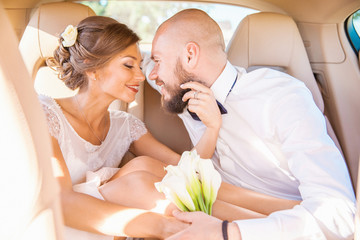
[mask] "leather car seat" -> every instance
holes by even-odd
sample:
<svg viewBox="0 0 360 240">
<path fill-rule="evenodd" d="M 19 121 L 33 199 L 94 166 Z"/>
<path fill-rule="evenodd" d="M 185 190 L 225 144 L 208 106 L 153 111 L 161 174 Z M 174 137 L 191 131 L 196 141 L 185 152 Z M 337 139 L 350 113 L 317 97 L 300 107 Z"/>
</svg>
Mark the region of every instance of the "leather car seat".
<svg viewBox="0 0 360 240">
<path fill-rule="evenodd" d="M 0 3 L 0 31 L 4 37 L 0 37 L 0 111 L 2 116 L 0 120 L 0 130 L 1 134 L 0 141 L 1 162 L 0 181 L 1 190 L 0 207 L 1 211 L 0 220 L 0 239 L 13 240 L 26 239 L 49 240 L 61 240 L 63 224 L 60 203 L 60 190 L 58 184 L 53 175 L 51 164 L 52 153 L 50 139 L 44 114 L 31 83 L 30 78 L 18 49 L 18 40 L 5 12 Z"/>
</svg>

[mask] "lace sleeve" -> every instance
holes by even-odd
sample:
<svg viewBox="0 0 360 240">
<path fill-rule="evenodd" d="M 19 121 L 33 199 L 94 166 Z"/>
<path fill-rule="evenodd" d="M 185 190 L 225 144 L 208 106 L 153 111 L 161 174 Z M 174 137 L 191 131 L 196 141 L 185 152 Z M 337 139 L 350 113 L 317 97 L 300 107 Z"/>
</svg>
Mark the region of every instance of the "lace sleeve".
<svg viewBox="0 0 360 240">
<path fill-rule="evenodd" d="M 45 113 L 47 122 L 50 135 L 58 139 L 60 132 L 60 126 L 59 119 L 57 115 L 54 110 L 53 110 L 49 107 L 45 105 L 42 105 L 43 109 Z"/>
<path fill-rule="evenodd" d="M 146 133 L 147 133 L 147 130 L 144 123 L 140 120 L 134 116 L 133 115 L 129 115 L 129 120 L 130 130 L 131 140 L 134 141 L 138 140 L 138 139 Z"/>
</svg>

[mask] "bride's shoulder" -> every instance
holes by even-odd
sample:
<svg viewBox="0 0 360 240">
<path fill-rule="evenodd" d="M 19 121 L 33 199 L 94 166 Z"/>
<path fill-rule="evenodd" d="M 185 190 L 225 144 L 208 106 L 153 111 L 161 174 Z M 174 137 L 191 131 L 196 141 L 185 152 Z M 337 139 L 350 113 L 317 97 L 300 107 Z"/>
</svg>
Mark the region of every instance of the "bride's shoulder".
<svg viewBox="0 0 360 240">
<path fill-rule="evenodd" d="M 66 106 L 68 105 L 66 104 L 69 100 L 69 98 L 62 98 L 56 99 L 46 95 L 41 94 L 37 96 L 41 104 L 46 106 L 49 107 L 53 107 L 55 106 L 61 109 L 63 109 L 65 105 Z"/>
<path fill-rule="evenodd" d="M 44 111 L 48 113 L 51 112 L 59 112 L 59 107 L 55 100 L 51 97 L 46 95 L 38 95 L 38 99 Z"/>
</svg>

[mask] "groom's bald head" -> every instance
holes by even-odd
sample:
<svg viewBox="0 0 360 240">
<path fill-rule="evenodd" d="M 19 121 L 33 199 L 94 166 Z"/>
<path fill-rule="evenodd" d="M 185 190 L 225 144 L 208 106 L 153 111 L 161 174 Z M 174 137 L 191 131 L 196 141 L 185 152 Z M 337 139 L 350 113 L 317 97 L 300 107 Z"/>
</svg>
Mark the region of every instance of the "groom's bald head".
<svg viewBox="0 0 360 240">
<path fill-rule="evenodd" d="M 182 46 L 189 42 L 193 42 L 197 43 L 200 47 L 205 48 L 209 48 L 209 47 L 213 50 L 225 51 L 225 46 L 223 36 L 220 28 L 216 22 L 203 11 L 196 9 L 186 9 L 176 14 L 161 24 L 157 31 L 154 41 L 160 37 L 165 38 L 172 43 L 175 48 L 175 44 Z"/>
</svg>

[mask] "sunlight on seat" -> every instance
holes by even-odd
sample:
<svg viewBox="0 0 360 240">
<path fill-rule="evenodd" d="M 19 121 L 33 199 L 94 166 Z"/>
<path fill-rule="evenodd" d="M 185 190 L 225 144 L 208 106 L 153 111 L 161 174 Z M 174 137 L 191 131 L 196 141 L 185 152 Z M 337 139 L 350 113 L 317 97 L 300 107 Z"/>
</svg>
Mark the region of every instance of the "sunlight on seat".
<svg viewBox="0 0 360 240">
<path fill-rule="evenodd" d="M 38 70 L 35 77 L 34 82 L 34 87 L 37 93 L 52 97 L 53 98 L 62 98 L 74 96 L 77 92 L 77 90 L 72 90 L 67 87 L 66 86 L 63 81 L 58 78 L 58 73 L 53 69 L 52 69 L 46 65 L 46 62 L 40 62 L 37 64 L 41 65 Z M 52 52 L 42 52 L 43 51 L 49 49 L 55 49 L 59 45 L 57 40 L 58 36 L 55 36 L 39 29 L 41 38 L 39 41 L 45 46 L 40 53 L 46 56 L 52 56 Z M 38 34 L 38 30 L 32 27 L 28 27 L 28 34 L 34 34 L 32 35 Z M 28 68 L 29 72 L 33 71 L 31 64 Z M 35 49 L 27 51 L 35 51 Z M 42 61 L 46 61 L 43 58 Z M 36 56 L 36 54 L 33 55 Z"/>
<path fill-rule="evenodd" d="M 54 177 L 57 178 L 64 177 L 64 173 L 60 166 L 59 167 L 58 159 L 54 158 L 56 157 L 51 157 L 51 163 Z"/>
<path fill-rule="evenodd" d="M 129 104 L 129 108 L 134 108 L 138 106 L 139 104 L 135 101 L 134 101 Z"/>
<path fill-rule="evenodd" d="M 52 69 L 48 67 L 41 67 L 38 71 L 35 79 L 34 86 L 35 89 L 38 94 L 49 96 L 53 98 L 64 98 L 74 96 L 79 91 L 77 90 L 72 90 L 65 85 L 65 83 L 58 78 L 58 73 Z"/>
<path fill-rule="evenodd" d="M 29 127 L 25 116 L 22 111 L 21 105 L 16 97 L 14 86 L 3 80 L 7 79 L 0 67 L 0 94 L 1 98 L 0 105 L 0 110 L 6 117 L 0 118 L 1 131 L 2 135 L 0 139 L 1 151 L 3 162 L 1 174 L 2 179 L 8 181 L 2 181 L 0 185 L 2 190 L 7 195 L 0 200 L 0 206 L 7 206 L 2 209 L 1 215 L 8 217 L 0 219 L 0 225 L 3 230 L 2 236 L 7 236 L 7 234 L 22 234 L 19 229 L 27 225 L 40 190 L 40 175 L 38 161 L 30 161 L 37 158 L 35 148 L 32 143 Z"/>
<path fill-rule="evenodd" d="M 28 240 L 30 235 L 31 236 L 36 236 L 36 240 L 41 240 L 56 239 L 54 218 L 54 214 L 52 210 L 51 209 L 47 209 L 43 211 L 42 211 L 29 226 L 21 239 L 24 240 Z M 46 228 L 43 227 L 46 225 L 50 226 Z"/>
</svg>

